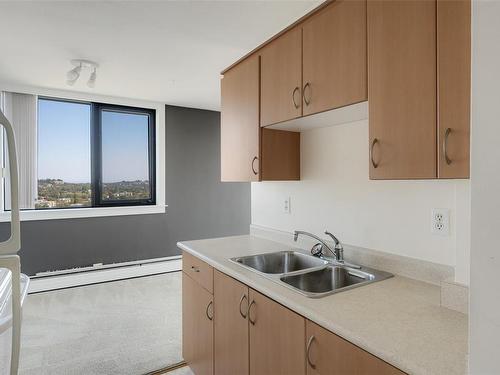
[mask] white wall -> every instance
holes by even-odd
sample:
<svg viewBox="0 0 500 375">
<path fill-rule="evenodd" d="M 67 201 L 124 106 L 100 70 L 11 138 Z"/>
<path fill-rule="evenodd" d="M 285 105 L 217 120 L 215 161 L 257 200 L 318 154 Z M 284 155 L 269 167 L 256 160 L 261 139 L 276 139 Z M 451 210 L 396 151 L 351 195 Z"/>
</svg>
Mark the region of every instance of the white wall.
<svg viewBox="0 0 500 375">
<path fill-rule="evenodd" d="M 338 236 L 344 243 L 449 265 L 456 266 L 456 281 L 468 284 L 469 182 L 464 180 L 402 181 L 369 181 L 368 158 L 368 121 L 357 122 L 303 132 L 301 136 L 301 168 L 302 180 L 295 182 L 265 182 L 252 184 L 252 223 L 258 225 L 291 232 L 297 228 L 320 234 L 327 228 Z M 451 210 L 451 230 L 449 236 L 431 235 L 431 208 L 447 208 Z M 291 196 L 291 214 L 283 213 L 283 200 Z"/>
<path fill-rule="evenodd" d="M 472 22 L 472 106 L 471 205 L 472 224 L 471 229 L 471 271 L 470 294 L 470 373 L 474 375 L 485 374 L 500 374 L 500 283 L 499 279 L 500 269 L 500 197 L 500 96 L 499 92 L 500 78 L 500 1 L 474 1 Z"/>
</svg>

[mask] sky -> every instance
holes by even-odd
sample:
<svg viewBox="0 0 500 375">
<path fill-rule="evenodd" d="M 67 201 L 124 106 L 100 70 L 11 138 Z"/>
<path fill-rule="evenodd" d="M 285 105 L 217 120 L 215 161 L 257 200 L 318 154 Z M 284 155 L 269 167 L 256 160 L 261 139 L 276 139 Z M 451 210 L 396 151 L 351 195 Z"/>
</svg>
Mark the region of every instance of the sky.
<svg viewBox="0 0 500 375">
<path fill-rule="evenodd" d="M 90 135 L 90 105 L 85 103 L 75 103 L 40 99 L 38 110 L 38 179 L 61 179 L 67 182 L 90 182 L 91 178 Z M 103 182 L 115 182 L 125 180 L 148 180 L 148 159 L 147 155 L 148 137 L 148 119 L 146 115 L 124 114 L 116 112 L 103 111 L 102 118 L 102 136 Z"/>
</svg>

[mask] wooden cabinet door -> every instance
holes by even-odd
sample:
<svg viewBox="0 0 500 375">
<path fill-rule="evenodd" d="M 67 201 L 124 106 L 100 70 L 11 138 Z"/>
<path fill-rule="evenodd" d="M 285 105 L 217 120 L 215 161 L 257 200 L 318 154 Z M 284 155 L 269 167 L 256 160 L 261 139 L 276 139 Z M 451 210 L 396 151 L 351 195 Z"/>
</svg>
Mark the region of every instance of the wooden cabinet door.
<svg viewBox="0 0 500 375">
<path fill-rule="evenodd" d="M 249 329 L 250 353 L 250 375 L 257 375 L 284 375 L 305 374 L 305 353 L 304 349 L 305 331 L 305 319 L 270 299 L 255 291 L 250 289 Z"/>
<path fill-rule="evenodd" d="M 368 78 L 370 161 L 370 179 L 420 179 L 437 178 L 436 137 L 436 1 L 396 0 L 392 1 L 380 0 L 369 0 L 367 7 L 368 31 Z"/>
<path fill-rule="evenodd" d="M 214 371 L 213 362 L 213 299 L 211 294 L 183 272 L 182 275 L 182 290 L 183 302 L 182 307 L 183 319 L 182 323 L 183 339 L 182 348 L 184 360 L 186 361 L 196 375 L 213 375 Z"/>
<path fill-rule="evenodd" d="M 263 48 L 261 52 L 261 126 L 265 126 L 276 123 L 299 117 L 302 115 L 302 101 L 301 97 L 302 77 L 302 33 L 301 28 L 297 27 L 290 30 Z"/>
<path fill-rule="evenodd" d="M 344 106 L 367 100 L 366 16 L 366 1 L 354 0 L 337 0 L 306 21 L 303 26 L 303 114 L 306 115 Z"/>
<path fill-rule="evenodd" d="M 244 375 L 249 373 L 249 358 L 248 325 L 247 314 L 249 298 L 247 286 L 218 271 L 215 271 L 214 278 L 215 329 L 214 336 L 214 346 L 215 374 L 220 375 Z"/>
<path fill-rule="evenodd" d="M 259 57 L 254 55 L 243 61 L 225 73 L 221 83 L 221 181 L 259 181 L 259 139 L 260 135 L 259 118 Z"/>
<path fill-rule="evenodd" d="M 306 347 L 307 355 L 307 375 L 395 375 L 402 375 L 403 372 L 372 355 L 312 322 L 307 321 L 306 325 L 307 339 Z"/>
<path fill-rule="evenodd" d="M 471 51 L 471 5 L 470 0 L 437 0 L 437 25 L 438 99 L 438 178 L 469 178 L 470 140 L 470 101 L 471 79 L 470 75 Z"/>
</svg>

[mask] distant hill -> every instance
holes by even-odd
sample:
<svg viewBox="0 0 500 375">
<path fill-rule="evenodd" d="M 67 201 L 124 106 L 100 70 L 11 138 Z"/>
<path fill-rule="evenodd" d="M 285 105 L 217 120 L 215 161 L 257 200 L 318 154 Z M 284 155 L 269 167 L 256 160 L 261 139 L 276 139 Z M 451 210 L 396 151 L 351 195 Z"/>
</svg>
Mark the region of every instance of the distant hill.
<svg viewBox="0 0 500 375">
<path fill-rule="evenodd" d="M 38 199 L 35 206 L 37 208 L 56 208 L 79 207 L 86 207 L 91 206 L 92 188 L 90 183 L 78 183 L 66 182 L 61 179 L 40 179 L 38 182 Z M 103 183 L 102 188 L 102 200 L 125 200 L 146 199 L 150 197 L 150 192 L 149 181 L 136 180 L 132 181 L 121 181 L 117 182 Z"/>
</svg>

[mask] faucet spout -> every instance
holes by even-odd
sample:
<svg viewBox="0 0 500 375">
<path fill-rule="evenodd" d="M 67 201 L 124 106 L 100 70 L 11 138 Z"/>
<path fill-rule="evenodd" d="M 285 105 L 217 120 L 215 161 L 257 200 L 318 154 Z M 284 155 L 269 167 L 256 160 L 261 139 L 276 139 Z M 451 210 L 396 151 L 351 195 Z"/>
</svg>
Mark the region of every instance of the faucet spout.
<svg viewBox="0 0 500 375">
<path fill-rule="evenodd" d="M 323 240 L 319 237 L 309 232 L 297 230 L 295 231 L 294 232 L 294 239 L 295 243 L 298 239 L 299 234 L 300 235 L 304 235 L 312 238 L 320 242 L 322 246 L 323 246 L 331 252 L 336 260 L 339 261 L 338 257 L 339 255 L 336 251 L 331 249 L 329 245 Z"/>
<path fill-rule="evenodd" d="M 333 241 L 335 245 L 333 249 L 323 240 L 317 236 L 311 233 L 305 231 L 296 230 L 294 233 L 294 241 L 297 241 L 299 235 L 304 235 L 313 238 L 319 242 L 310 250 L 312 254 L 321 258 L 325 258 L 322 252 L 323 247 L 329 250 L 331 254 L 333 254 L 335 261 L 334 263 L 352 268 L 361 269 L 361 266 L 354 264 L 345 262 L 343 254 L 344 250 L 342 245 L 338 238 L 328 231 L 325 231 L 325 234 L 329 236 Z"/>
</svg>

